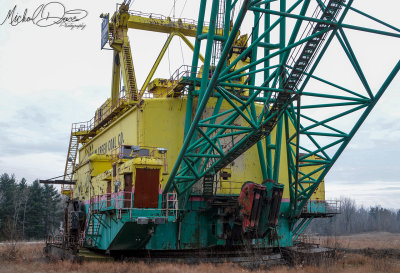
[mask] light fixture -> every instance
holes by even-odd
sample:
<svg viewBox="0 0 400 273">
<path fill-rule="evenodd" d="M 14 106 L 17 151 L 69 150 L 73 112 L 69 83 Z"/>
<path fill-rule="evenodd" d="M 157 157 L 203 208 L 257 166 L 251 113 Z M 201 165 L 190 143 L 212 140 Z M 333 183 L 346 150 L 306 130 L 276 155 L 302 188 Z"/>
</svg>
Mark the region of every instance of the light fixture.
<svg viewBox="0 0 400 273">
<path fill-rule="evenodd" d="M 164 154 L 167 153 L 167 148 L 157 148 L 157 149 L 160 154 Z"/>
</svg>

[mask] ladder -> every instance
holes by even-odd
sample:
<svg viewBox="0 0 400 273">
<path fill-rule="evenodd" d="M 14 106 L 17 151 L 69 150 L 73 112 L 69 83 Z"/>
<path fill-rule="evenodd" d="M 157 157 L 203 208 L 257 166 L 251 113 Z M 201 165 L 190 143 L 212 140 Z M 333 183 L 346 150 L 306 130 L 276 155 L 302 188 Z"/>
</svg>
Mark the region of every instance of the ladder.
<svg viewBox="0 0 400 273">
<path fill-rule="evenodd" d="M 307 42 L 295 64 L 290 74 L 282 86 L 289 92 L 281 92 L 277 95 L 273 104 L 265 119 L 268 122 L 266 122 L 256 130 L 246 136 L 246 141 L 243 141 L 241 145 L 237 145 L 227 152 L 224 157 L 216 162 L 213 168 L 214 172 L 216 172 L 225 167 L 258 142 L 262 138 L 270 134 L 278 121 L 281 115 L 289 104 L 292 97 L 290 91 L 294 91 L 315 55 L 318 49 L 321 45 L 327 32 L 323 32 Z M 330 21 L 334 20 L 339 12 L 345 0 L 330 0 L 321 17 L 320 20 Z M 312 34 L 331 28 L 331 25 L 323 22 L 318 22 L 313 29 Z"/>
<path fill-rule="evenodd" d="M 88 214 L 89 219 L 88 221 L 88 225 L 86 229 L 86 236 L 85 241 L 87 237 L 88 238 L 91 238 L 91 246 L 96 246 L 97 244 L 98 238 L 101 237 L 100 231 L 100 227 L 101 225 L 99 220 L 95 217 L 93 213 L 92 212 L 89 216 Z"/>
<path fill-rule="evenodd" d="M 127 82 L 127 92 L 129 95 L 129 99 L 136 101 L 138 100 L 137 88 L 137 84 L 136 82 L 134 68 L 131 53 L 129 42 L 127 45 L 123 45 L 122 49 L 122 53 L 124 61 L 125 70 Z"/>
<path fill-rule="evenodd" d="M 223 31 L 224 31 L 225 20 L 225 16 L 226 0 L 219 0 L 218 12 L 217 14 L 216 21 L 215 36 L 218 36 L 223 37 L 224 35 Z M 219 40 L 214 40 L 213 43 L 212 64 L 212 66 L 215 66 L 218 62 L 221 56 L 222 50 L 222 46 L 223 42 Z"/>
<path fill-rule="evenodd" d="M 299 57 L 296 61 L 291 72 L 288 77 L 284 84 L 284 89 L 294 91 L 308 67 L 327 33 L 328 32 L 323 32 L 310 40 L 306 43 Z M 328 21 L 333 21 L 336 17 L 340 10 L 345 0 L 331 0 L 328 4 L 323 13 L 320 19 Z M 314 28 L 311 34 L 312 35 L 316 34 L 322 31 L 327 30 L 332 27 L 326 23 L 318 22 Z"/>
<path fill-rule="evenodd" d="M 105 228 L 111 228 L 103 222 L 103 216 L 104 214 L 92 212 L 89 207 L 89 209 L 88 214 L 86 219 L 85 228 L 83 233 L 83 237 L 81 241 L 88 244 L 89 246 L 96 247 L 97 244 L 99 239 L 102 235 L 101 236 L 100 229 L 102 225 Z M 89 244 L 88 241 L 90 238 L 91 242 Z"/>
<path fill-rule="evenodd" d="M 72 181 L 73 175 L 74 173 L 76 160 L 78 151 L 79 143 L 79 136 L 75 135 L 72 127 L 70 138 L 67 156 L 64 174 L 64 180 L 67 181 Z M 72 198 L 72 185 L 68 184 L 69 185 L 63 184 L 61 186 L 61 193 L 66 195 Z"/>
</svg>

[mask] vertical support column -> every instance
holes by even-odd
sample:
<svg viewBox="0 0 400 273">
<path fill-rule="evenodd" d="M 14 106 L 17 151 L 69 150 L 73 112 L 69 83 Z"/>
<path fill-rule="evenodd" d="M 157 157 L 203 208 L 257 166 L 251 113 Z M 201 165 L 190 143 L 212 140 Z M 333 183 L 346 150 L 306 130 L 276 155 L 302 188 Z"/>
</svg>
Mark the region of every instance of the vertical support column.
<svg viewBox="0 0 400 273">
<path fill-rule="evenodd" d="M 201 44 L 201 39 L 198 37 L 203 33 L 204 17 L 206 8 L 207 0 L 201 0 L 199 9 L 198 24 L 196 32 L 196 36 L 195 45 L 193 51 L 193 57 L 192 61 L 191 74 L 190 76 L 193 81 L 192 87 L 190 87 L 187 97 L 186 111 L 184 133 L 184 138 L 185 140 L 192 124 L 193 106 L 193 98 L 192 91 L 194 91 L 196 86 L 197 69 L 200 52 Z M 190 194 L 188 193 L 184 196 L 184 201 L 179 202 L 180 207 L 185 207 Z M 181 232 L 179 232 L 178 239 L 179 244 L 179 248 L 181 248 L 180 244 L 181 240 Z M 179 222 L 179 230 L 181 230 L 181 222 Z M 182 162 L 182 165 L 185 166 L 185 162 Z M 206 60 L 204 60 L 204 65 L 206 64 Z M 190 141 L 192 142 L 194 138 Z"/>
<path fill-rule="evenodd" d="M 196 35 L 196 39 L 193 54 L 191 73 L 191 79 L 195 81 L 197 74 L 197 69 L 200 51 L 201 43 L 201 39 L 197 38 L 203 33 L 204 18 L 207 0 L 201 0 L 199 11 L 198 21 L 198 25 Z M 184 134 L 184 138 L 185 138 L 190 127 L 193 109 L 193 97 L 192 92 L 195 88 L 196 84 L 194 81 L 192 86 L 188 93 L 187 100 L 187 105 L 185 121 Z"/>
<path fill-rule="evenodd" d="M 267 168 L 267 178 L 269 179 L 273 179 L 273 172 L 272 165 L 273 167 L 272 158 L 272 150 L 271 135 L 269 134 L 266 138 L 266 156 L 267 164 L 266 162 Z M 264 83 L 270 77 L 270 73 L 269 69 L 265 69 L 270 66 L 270 59 L 267 59 L 264 63 Z M 271 22 L 270 15 L 269 13 L 265 13 L 264 16 L 264 32 L 268 30 L 270 27 Z M 264 38 L 264 43 L 269 44 L 270 42 L 270 31 L 267 32 Z M 267 57 L 270 53 L 270 52 L 269 48 L 265 47 L 264 50 L 264 57 Z M 265 9 L 268 10 L 270 9 L 270 3 L 268 2 L 266 3 L 265 4 Z M 267 91 L 263 91 L 264 98 L 265 97 L 269 96 L 268 95 Z M 269 82 L 268 82 L 266 87 L 270 86 Z"/>
<path fill-rule="evenodd" d="M 257 142 L 257 147 L 259 158 L 260 165 L 263 177 L 263 180 L 267 179 L 268 177 L 265 161 L 262 143 L 261 139 L 260 141 Z M 254 26 L 252 32 L 252 43 L 253 43 L 258 39 L 259 35 L 259 26 L 260 12 L 254 12 Z M 257 115 L 254 103 L 253 101 L 250 105 L 251 114 L 253 118 L 254 121 L 257 120 Z M 254 47 L 251 52 L 251 61 L 253 61 L 257 60 L 257 55 L 258 47 Z M 251 86 L 255 85 L 255 73 L 249 75 L 249 85 Z M 256 66 L 252 66 L 249 70 L 249 72 L 252 72 L 256 70 Z M 254 92 L 254 89 L 250 88 L 249 91 L 249 95 L 252 96 Z"/>
<path fill-rule="evenodd" d="M 202 103 L 204 96 L 204 94 L 207 88 L 209 80 L 209 74 L 212 54 L 214 38 L 216 30 L 216 21 L 218 13 L 219 0 L 213 0 L 212 5 L 211 16 L 210 21 L 209 30 L 207 34 L 207 42 L 206 47 L 205 58 L 203 67 L 203 71 L 201 80 L 201 84 L 199 93 L 198 104 Z M 193 136 L 191 139 L 191 143 L 197 139 L 197 132 L 194 132 Z M 185 162 L 183 162 L 182 165 L 185 166 Z M 188 193 L 185 198 L 188 199 Z M 196 108 L 196 113 L 198 110 Z"/>
<path fill-rule="evenodd" d="M 297 96 L 297 113 L 295 121 L 293 125 L 296 129 L 296 137 L 295 139 L 296 143 L 296 147 L 295 154 L 296 152 L 295 162 L 292 161 L 292 154 L 289 149 L 291 145 L 288 140 L 290 137 L 288 128 L 289 124 L 288 120 L 287 113 L 285 113 L 285 134 L 287 155 L 289 186 L 291 192 L 290 195 L 290 205 L 293 211 L 295 211 L 297 207 L 298 178 L 299 174 L 299 150 L 300 115 L 300 96 Z M 298 19 L 295 25 L 289 40 L 288 44 L 293 44 L 295 41 L 300 29 L 301 25 L 303 21 L 300 19 Z M 300 16 L 305 16 L 307 10 L 309 6 L 310 0 L 304 0 L 302 8 L 300 12 Z M 289 57 L 291 51 L 288 51 L 283 54 L 283 58 L 281 61 L 282 67 L 286 63 Z M 294 175 L 292 171 L 294 169 L 295 173 Z M 293 102 L 292 107 L 293 109 Z"/>
<path fill-rule="evenodd" d="M 180 167 L 188 147 L 191 142 L 193 138 L 194 133 L 197 128 L 199 122 L 206 106 L 209 97 L 211 93 L 214 89 L 216 85 L 220 75 L 223 65 L 227 58 L 233 44 L 236 36 L 247 12 L 249 7 L 249 0 L 244 0 L 241 8 L 232 29 L 227 41 L 226 42 L 223 49 L 220 60 L 217 65 L 214 73 L 204 92 L 204 99 L 200 100 L 195 115 L 185 138 L 182 146 L 173 168 L 172 169 L 168 180 L 163 193 L 170 191 L 172 187 L 177 188 L 175 183 L 176 177 L 175 177 Z M 178 195 L 181 195 L 190 188 L 195 182 L 184 183 L 188 185 L 180 192 L 178 192 Z"/>
<path fill-rule="evenodd" d="M 207 42 L 206 46 L 205 59 L 204 63 L 200 89 L 199 94 L 199 99 L 198 103 L 200 104 L 203 100 L 204 94 L 207 88 L 209 80 L 209 75 L 211 60 L 213 46 L 216 27 L 216 20 L 218 12 L 219 2 L 219 0 L 213 0 L 212 5 L 210 23 L 209 27 L 209 31 L 207 35 Z"/>
<path fill-rule="evenodd" d="M 112 110 L 118 103 L 119 96 L 120 74 L 121 68 L 120 63 L 120 59 L 119 52 L 115 50 L 113 50 L 113 63 L 112 82 L 111 92 L 112 106 Z"/>
<path fill-rule="evenodd" d="M 279 178 L 280 162 L 281 151 L 282 139 L 283 119 L 281 118 L 278 122 L 276 129 L 276 139 L 274 165 L 273 180 L 277 182 Z M 282 17 L 280 23 L 280 41 L 279 46 L 281 50 L 285 48 L 286 40 L 286 17 Z M 279 85 L 282 89 L 284 82 L 284 69 L 283 64 L 284 56 L 282 53 L 279 60 L 281 65 L 280 70 L 281 77 L 279 79 Z M 280 12 L 286 12 L 286 0 L 280 0 Z"/>
<path fill-rule="evenodd" d="M 225 16 L 224 23 L 225 21 L 224 30 L 223 37 L 224 35 L 224 41 L 223 45 L 228 38 L 230 29 L 230 23 L 231 17 L 230 19 L 232 5 L 231 0 L 225 0 L 225 5 L 226 3 L 225 10 Z M 223 46 L 222 47 L 223 49 Z"/>
<path fill-rule="evenodd" d="M 300 142 L 299 144 L 300 138 L 300 114 L 301 108 L 300 110 L 301 102 L 301 96 L 297 96 L 297 106 L 296 125 L 296 160 L 295 164 L 296 172 L 294 179 L 295 179 L 294 184 L 295 182 L 294 197 L 294 202 L 291 202 L 294 210 L 292 211 L 296 211 L 298 206 L 297 199 L 298 192 L 299 170 L 300 147 Z M 289 143 L 286 145 L 290 145 Z"/>
</svg>

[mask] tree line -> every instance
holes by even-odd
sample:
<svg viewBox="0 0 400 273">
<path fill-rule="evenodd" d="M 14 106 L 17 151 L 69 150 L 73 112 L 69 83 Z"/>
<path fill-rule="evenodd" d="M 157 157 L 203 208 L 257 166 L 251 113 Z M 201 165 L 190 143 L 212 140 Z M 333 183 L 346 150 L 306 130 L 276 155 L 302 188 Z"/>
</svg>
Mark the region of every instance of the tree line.
<svg viewBox="0 0 400 273">
<path fill-rule="evenodd" d="M 43 239 L 48 235 L 52 234 L 58 231 L 64 214 L 63 209 L 64 203 L 63 199 L 57 191 L 52 185 L 41 185 L 37 179 L 29 185 L 24 177 L 18 182 L 14 176 L 5 173 L 0 176 L 0 240 L 20 240 Z"/>
<path fill-rule="evenodd" d="M 366 208 L 362 206 L 358 207 L 353 199 L 346 198 L 341 199 L 341 213 L 329 218 L 321 218 L 313 220 L 307 228 L 306 232 L 322 235 L 346 235 L 367 232 L 400 232 L 400 210 L 391 210 L 377 206 Z"/>
<path fill-rule="evenodd" d="M 49 235 L 57 233 L 63 220 L 65 200 L 52 185 L 41 185 L 38 180 L 30 184 L 23 178 L 17 183 L 15 176 L 5 173 L 0 176 L 0 240 L 19 240 L 42 239 Z M 341 199 L 341 213 L 331 218 L 321 218 L 313 220 L 305 232 L 323 235 L 345 235 L 366 232 L 384 231 L 389 232 L 400 232 L 400 210 L 395 211 L 378 206 L 366 208 L 356 206 L 355 201 L 348 198 Z"/>
</svg>

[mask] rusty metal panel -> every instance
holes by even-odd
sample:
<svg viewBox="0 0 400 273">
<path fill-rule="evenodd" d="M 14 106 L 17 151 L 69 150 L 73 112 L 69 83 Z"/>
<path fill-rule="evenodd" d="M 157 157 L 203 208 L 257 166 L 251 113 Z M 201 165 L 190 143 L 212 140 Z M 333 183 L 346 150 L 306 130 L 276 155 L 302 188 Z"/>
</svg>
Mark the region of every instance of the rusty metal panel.
<svg viewBox="0 0 400 273">
<path fill-rule="evenodd" d="M 160 169 L 153 169 L 137 168 L 136 171 L 135 185 L 134 202 L 134 208 L 158 208 L 159 190 L 159 175 Z"/>
<path fill-rule="evenodd" d="M 111 181 L 107 181 L 107 207 L 110 207 L 111 205 Z"/>
</svg>

